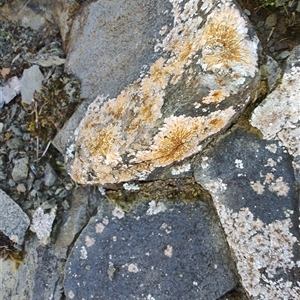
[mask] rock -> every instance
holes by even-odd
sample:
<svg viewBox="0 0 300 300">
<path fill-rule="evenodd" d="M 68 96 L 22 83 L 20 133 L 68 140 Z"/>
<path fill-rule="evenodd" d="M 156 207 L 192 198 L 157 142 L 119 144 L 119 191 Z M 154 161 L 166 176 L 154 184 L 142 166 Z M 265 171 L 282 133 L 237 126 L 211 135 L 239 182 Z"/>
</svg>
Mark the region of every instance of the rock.
<svg viewBox="0 0 300 300">
<path fill-rule="evenodd" d="M 37 237 L 31 236 L 25 243 L 26 254 L 24 257 L 23 262 L 18 268 L 17 273 L 14 264 L 7 260 L 1 262 L 1 266 L 0 279 L 2 284 L 0 286 L 0 292 L 2 299 L 23 300 L 34 299 L 32 300 L 47 299 L 61 299 L 62 295 L 62 278 L 60 272 L 62 265 L 53 254 L 53 250 L 52 246 L 43 247 L 38 245 Z"/>
<path fill-rule="evenodd" d="M 266 18 L 265 22 L 265 26 L 268 27 L 274 27 L 277 23 L 277 16 L 275 13 L 270 15 Z"/>
<path fill-rule="evenodd" d="M 195 180 L 210 192 L 226 235 L 228 243 L 235 257 L 238 272 L 241 277 L 241 282 L 251 299 L 297 299 L 300 291 L 298 276 L 299 245 L 296 243 L 299 238 L 297 230 L 299 223 L 296 211 L 299 204 L 299 198 L 295 187 L 291 156 L 274 140 L 268 141 L 262 140 L 255 134 L 237 128 L 217 143 L 198 163 L 198 168 L 195 172 Z"/>
<path fill-rule="evenodd" d="M 263 78 L 267 78 L 268 84 L 270 90 L 273 90 L 276 85 L 279 81 L 281 76 L 281 70 L 277 63 L 272 57 L 268 56 L 266 57 L 267 59 L 266 64 L 262 66 L 261 67 L 260 69 L 262 74 L 261 74 Z"/>
<path fill-rule="evenodd" d="M 142 0 L 123 0 L 117 4 L 110 1 L 97 1 L 83 7 L 73 25 L 67 62 L 67 70 L 79 76 L 82 81 L 82 95 L 90 98 L 99 95 L 85 112 L 81 111 L 83 118 L 70 139 L 65 155 L 68 169 L 73 179 L 79 183 L 102 185 L 137 180 L 158 179 L 157 172 L 175 162 L 180 161 L 201 151 L 214 136 L 227 128 L 245 108 L 258 84 L 257 60 L 258 40 L 233 2 L 225 4 L 219 3 L 215 8 L 211 3 L 199 4 L 193 1 L 185 1 L 184 6 L 175 1 L 153 1 L 145 6 Z M 60 144 L 61 150 L 66 147 Z"/>
<path fill-rule="evenodd" d="M 28 157 L 25 157 L 15 160 L 14 165 L 14 167 L 12 171 L 12 177 L 14 181 L 18 182 L 26 179 L 28 174 L 28 164 L 29 162 Z"/>
<path fill-rule="evenodd" d="M 42 207 L 38 207 L 35 211 L 32 217 L 32 223 L 30 227 L 31 231 L 36 233 L 39 240 L 39 243 L 44 246 L 48 244 L 50 241 L 49 239 L 51 234 L 53 222 L 54 222 L 56 215 L 57 206 L 55 205 L 50 211 L 49 213 L 45 213 Z"/>
<path fill-rule="evenodd" d="M 78 238 L 66 263 L 65 272 L 64 290 L 67 299 L 90 299 L 94 298 L 105 299 L 163 299 L 180 299 L 216 299 L 237 285 L 238 279 L 235 274 L 235 269 L 213 208 L 210 203 L 203 199 L 198 199 L 190 203 L 178 202 L 168 202 L 161 200 L 140 203 L 135 205 L 130 213 L 126 213 L 121 209 L 116 207 L 104 197 L 102 197 L 97 215 L 91 219 Z M 84 281 L 85 289 L 81 288 Z"/>
<path fill-rule="evenodd" d="M 97 202 L 93 200 L 93 194 L 89 192 L 90 188 L 86 187 L 87 188 L 81 187 L 74 191 L 71 199 L 70 200 L 70 209 L 64 214 L 55 243 L 55 255 L 60 258 L 67 259 L 67 252 L 69 247 L 72 243 L 77 235 L 84 227 L 88 222 L 93 213 L 97 208 L 96 204 Z"/>
<path fill-rule="evenodd" d="M 57 179 L 57 175 L 55 171 L 51 165 L 49 164 L 51 163 L 46 163 L 44 179 L 44 184 L 49 187 L 53 186 L 55 183 Z"/>
<path fill-rule="evenodd" d="M 29 225 L 30 221 L 28 217 L 22 210 L 4 191 L 0 190 L 0 218 L 1 222 L 0 223 L 0 229 L 4 234 L 10 238 L 10 240 L 20 245 L 22 245 L 24 241 L 25 234 Z"/>
<path fill-rule="evenodd" d="M 18 149 L 21 145 L 22 147 L 22 142 L 21 138 L 17 138 L 19 137 L 15 138 L 11 138 L 11 139 L 6 142 L 8 143 L 6 143 L 9 148 L 12 149 Z"/>
<path fill-rule="evenodd" d="M 37 65 L 34 65 L 28 69 L 24 70 L 21 82 L 22 87 L 21 88 L 22 101 L 27 104 L 31 104 L 33 100 L 33 95 L 35 91 L 39 92 L 42 85 L 42 82 L 44 78 L 42 73 Z"/>
<path fill-rule="evenodd" d="M 5 86 L 0 86 L 0 110 L 3 106 L 3 105 L 8 103 L 12 100 L 13 100 L 15 96 L 19 94 L 21 90 L 21 81 L 18 77 L 14 76 L 7 80 L 7 82 L 3 85 Z"/>
<path fill-rule="evenodd" d="M 266 98 L 254 111 L 251 118 L 251 124 L 257 128 L 262 132 L 264 139 L 271 140 L 279 140 L 287 149 L 289 153 L 295 157 L 300 155 L 300 107 L 299 103 L 300 83 L 300 45 L 293 50 L 293 51 L 284 71 L 281 84 L 270 94 Z"/>
<path fill-rule="evenodd" d="M 55 24 L 59 24 L 60 32 L 63 41 L 65 45 L 67 44 L 68 40 L 68 35 L 70 31 L 74 16 L 76 12 L 79 8 L 80 6 L 78 2 L 74 0 L 58 0 L 53 3 L 53 11 L 52 15 L 55 20 Z"/>
</svg>

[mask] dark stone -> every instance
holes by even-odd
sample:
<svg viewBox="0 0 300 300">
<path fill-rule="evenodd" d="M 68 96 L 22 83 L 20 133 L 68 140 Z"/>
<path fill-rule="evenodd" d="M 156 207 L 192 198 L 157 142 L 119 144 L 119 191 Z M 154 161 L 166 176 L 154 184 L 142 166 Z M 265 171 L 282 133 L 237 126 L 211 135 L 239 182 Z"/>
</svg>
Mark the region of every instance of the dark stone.
<svg viewBox="0 0 300 300">
<path fill-rule="evenodd" d="M 92 218 L 77 240 L 66 264 L 64 288 L 67 299 L 114 299 L 216 299 L 232 289 L 237 285 L 238 279 L 235 274 L 235 268 L 212 205 L 200 199 L 187 204 L 182 202 L 173 203 L 167 202 L 159 202 L 156 207 L 165 206 L 166 210 L 157 214 L 149 215 L 148 206 L 143 203 L 135 206 L 132 212 L 128 213 L 122 218 L 122 210 L 117 215 L 112 204 L 105 199 L 101 199 L 101 206 L 97 215 Z"/>
</svg>

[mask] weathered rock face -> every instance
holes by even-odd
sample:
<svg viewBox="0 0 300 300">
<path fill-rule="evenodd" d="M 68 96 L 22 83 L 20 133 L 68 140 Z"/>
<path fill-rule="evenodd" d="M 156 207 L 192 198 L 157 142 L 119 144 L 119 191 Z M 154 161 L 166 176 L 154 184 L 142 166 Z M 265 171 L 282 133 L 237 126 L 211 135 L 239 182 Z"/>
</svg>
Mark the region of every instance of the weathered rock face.
<svg viewBox="0 0 300 300">
<path fill-rule="evenodd" d="M 267 97 L 260 106 L 255 109 L 251 118 L 251 124 L 259 129 L 262 133 L 264 138 L 268 140 L 279 140 L 282 145 L 286 147 L 288 152 L 294 157 L 294 165 L 296 178 L 300 183 L 300 96 L 300 46 L 296 46 L 293 50 L 286 64 L 283 77 L 280 85 L 270 94 Z"/>
<path fill-rule="evenodd" d="M 137 204 L 130 213 L 125 213 L 102 196 L 98 214 L 92 218 L 77 240 L 66 264 L 64 286 L 66 299 L 204 299 L 215 299 L 234 288 L 238 282 L 235 271 L 235 267 L 229 253 L 222 231 L 216 218 L 215 212 L 211 202 L 199 199 L 187 204 L 182 202 L 173 203 L 166 201 L 150 201 L 148 205 L 144 202 Z"/>
<path fill-rule="evenodd" d="M 234 254 L 243 287 L 245 288 L 251 299 L 298 299 L 300 291 L 298 278 L 299 270 L 299 246 L 297 242 L 299 238 L 299 223 L 298 214 L 299 196 L 295 187 L 291 157 L 275 140 L 269 141 L 261 140 L 257 135 L 238 128 L 225 137 L 211 150 L 202 158 L 195 172 L 195 180 L 210 192 L 226 235 L 228 243 Z"/>
<path fill-rule="evenodd" d="M 100 95 L 88 108 L 67 148 L 66 159 L 72 179 L 82 184 L 103 184 L 147 179 L 155 169 L 167 166 L 199 152 L 213 136 L 227 127 L 240 113 L 249 101 L 251 92 L 256 86 L 257 56 L 258 40 L 252 33 L 238 8 L 230 1 L 152 1 L 150 5 L 139 9 L 140 3 L 134 0 L 118 3 L 120 7 L 133 10 L 129 13 L 118 8 L 118 13 L 105 18 L 110 10 L 116 11 L 116 7 L 109 1 L 98 1 L 88 7 L 75 22 L 74 31 L 83 33 L 88 30 L 94 33 L 81 35 L 89 41 L 98 38 L 101 45 L 87 52 L 94 56 L 98 66 L 96 72 L 89 71 L 89 77 L 83 80 L 83 94 L 87 94 L 86 88 L 97 83 L 90 78 L 98 75 L 101 82 L 97 91 Z M 71 48 L 68 60 L 69 69 L 78 64 L 78 56 Z M 118 49 L 110 46 L 113 37 L 121 33 L 123 37 Z M 89 23 L 101 20 L 98 31 L 91 31 Z M 116 60 L 112 67 L 108 61 L 107 55 L 116 56 Z M 126 61 L 126 73 L 122 69 L 122 61 Z M 124 19 L 126 13 L 126 26 L 122 26 Z M 124 36 L 133 38 L 124 42 Z M 106 56 L 101 59 L 102 51 Z M 146 14 L 152 17 L 144 19 Z M 104 58 L 106 63 L 100 64 Z M 76 61 L 71 58 L 74 54 Z"/>
</svg>

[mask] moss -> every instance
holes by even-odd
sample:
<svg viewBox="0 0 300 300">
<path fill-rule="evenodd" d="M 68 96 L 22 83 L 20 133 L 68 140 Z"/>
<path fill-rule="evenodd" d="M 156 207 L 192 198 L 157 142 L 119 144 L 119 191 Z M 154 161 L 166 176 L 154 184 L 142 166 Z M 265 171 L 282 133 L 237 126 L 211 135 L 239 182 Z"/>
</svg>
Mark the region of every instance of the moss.
<svg viewBox="0 0 300 300">
<path fill-rule="evenodd" d="M 29 127 L 28 129 L 32 135 L 37 137 L 46 142 L 51 141 L 59 130 L 63 127 L 64 124 L 73 113 L 78 105 L 82 100 L 79 95 L 80 93 L 80 83 L 74 78 L 66 74 L 59 68 L 57 68 L 56 73 L 54 73 L 45 85 L 44 85 L 39 93 L 35 93 L 34 100 L 35 102 L 28 107 L 29 113 Z"/>
<path fill-rule="evenodd" d="M 138 201 L 146 201 L 156 200 L 154 201 L 164 200 L 174 202 L 181 201 L 188 202 L 195 201 L 200 199 L 208 201 L 211 199 L 209 193 L 203 189 L 200 185 L 196 183 L 194 179 L 188 178 L 186 179 L 176 179 L 160 180 L 149 182 L 138 183 L 140 190 L 131 191 L 125 190 L 120 184 L 115 186 L 119 188 L 116 190 L 108 190 L 106 194 L 109 200 L 117 206 L 122 208 L 126 212 L 130 211 L 133 205 Z"/>
<path fill-rule="evenodd" d="M 25 251 L 19 251 L 15 249 L 14 244 L 4 233 L 0 231 L 0 257 L 1 257 L 5 260 L 9 260 L 13 262 L 15 266 L 15 270 L 17 270 L 19 266 L 23 261 L 24 255 L 25 255 Z"/>
</svg>

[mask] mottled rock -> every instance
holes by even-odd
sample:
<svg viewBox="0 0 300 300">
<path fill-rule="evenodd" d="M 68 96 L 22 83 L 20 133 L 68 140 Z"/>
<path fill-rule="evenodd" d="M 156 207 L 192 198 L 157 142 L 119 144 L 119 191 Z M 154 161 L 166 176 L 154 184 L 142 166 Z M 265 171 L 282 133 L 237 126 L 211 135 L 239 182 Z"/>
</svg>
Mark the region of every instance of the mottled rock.
<svg viewBox="0 0 300 300">
<path fill-rule="evenodd" d="M 33 100 L 33 95 L 35 91 L 39 92 L 42 85 L 42 82 L 44 78 L 42 73 L 37 65 L 34 65 L 28 69 L 24 70 L 21 82 L 22 87 L 21 88 L 22 101 L 27 104 L 31 104 Z"/>
<path fill-rule="evenodd" d="M 213 136 L 226 129 L 244 109 L 250 100 L 251 94 L 257 86 L 257 62 L 258 40 L 235 4 L 231 0 L 225 4 L 221 1 L 152 1 L 146 5 L 139 0 L 127 0 L 116 3 L 109 1 L 97 1 L 85 6 L 74 23 L 67 62 L 67 70 L 78 74 L 82 81 L 82 94 L 87 97 L 99 95 L 88 108 L 74 135 L 70 137 L 69 145 L 65 155 L 69 172 L 74 180 L 82 184 L 104 184 L 148 179 L 157 170 L 189 157 L 203 149 Z"/>
<path fill-rule="evenodd" d="M 252 125 L 256 127 L 262 132 L 264 139 L 269 140 L 279 140 L 280 142 L 295 159 L 294 165 L 296 174 L 299 174 L 300 168 L 299 162 L 300 152 L 300 103 L 299 99 L 300 89 L 300 46 L 296 46 L 293 50 L 286 64 L 281 82 L 281 84 L 271 93 L 265 99 L 254 111 L 250 121 Z"/>
<path fill-rule="evenodd" d="M 299 238 L 297 229 L 299 224 L 297 213 L 299 202 L 299 197 L 295 187 L 291 156 L 275 141 L 261 140 L 256 134 L 247 132 L 241 129 L 235 129 L 223 139 L 199 161 L 198 168 L 195 173 L 195 179 L 208 190 L 211 194 L 221 222 L 227 236 L 228 243 L 234 254 L 238 271 L 241 277 L 241 283 L 252 299 L 299 299 L 300 288 L 298 279 L 299 265 L 299 246 L 296 242 Z"/>
<path fill-rule="evenodd" d="M 62 295 L 62 278 L 59 270 L 62 268 L 61 264 L 53 254 L 53 250 L 52 246 L 43 247 L 38 245 L 38 242 L 36 237 L 32 235 L 25 243 L 25 247 L 26 253 L 23 260 L 23 263 L 19 266 L 17 272 L 13 262 L 6 260 L 1 262 L 0 283 L 0 294 L 3 300 L 26 300 L 30 299 L 34 300 L 47 299 L 61 299 Z"/>
<path fill-rule="evenodd" d="M 235 269 L 213 208 L 211 203 L 199 199 L 187 204 L 182 202 L 168 202 L 161 200 L 140 203 L 135 205 L 131 212 L 127 213 L 102 197 L 98 214 L 92 218 L 77 240 L 66 264 L 64 287 L 66 299 L 192 299 L 216 299 L 237 285 L 238 279 L 235 274 Z"/>
<path fill-rule="evenodd" d="M 7 82 L 3 85 L 5 86 L 0 86 L 0 108 L 2 108 L 4 104 L 6 104 L 10 102 L 14 97 L 20 93 L 21 89 L 21 81 L 18 77 L 14 76 L 7 80 Z"/>
<path fill-rule="evenodd" d="M 37 236 L 41 245 L 47 245 L 50 241 L 49 239 L 51 234 L 52 228 L 53 223 L 56 216 L 57 205 L 50 209 L 50 213 L 45 213 L 42 207 L 38 207 L 34 212 L 32 218 L 32 223 L 30 227 L 31 231 L 36 233 Z"/>
<path fill-rule="evenodd" d="M 28 157 L 24 157 L 14 161 L 14 167 L 12 171 L 12 177 L 14 181 L 18 182 L 26 179 L 28 174 L 28 164 L 29 162 Z"/>
<path fill-rule="evenodd" d="M 25 234 L 30 223 L 30 221 L 28 217 L 22 210 L 4 191 L 0 190 L 0 221 L 1 219 L 0 226 L 0 230 L 14 242 L 18 244 L 22 245 L 24 241 Z"/>
</svg>

